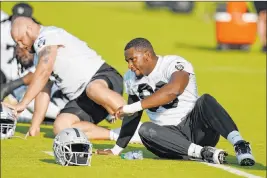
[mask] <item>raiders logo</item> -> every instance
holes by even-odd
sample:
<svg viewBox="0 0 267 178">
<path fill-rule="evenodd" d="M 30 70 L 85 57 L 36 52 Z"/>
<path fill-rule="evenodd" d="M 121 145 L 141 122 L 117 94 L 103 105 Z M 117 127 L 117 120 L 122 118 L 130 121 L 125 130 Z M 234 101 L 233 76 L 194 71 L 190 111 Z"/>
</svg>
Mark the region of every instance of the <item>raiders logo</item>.
<svg viewBox="0 0 267 178">
<path fill-rule="evenodd" d="M 176 69 L 180 71 L 184 69 L 184 66 L 181 64 L 177 63 L 175 66 Z"/>
<path fill-rule="evenodd" d="M 45 39 L 41 38 L 39 38 L 38 47 L 39 48 L 41 48 L 44 44 L 45 46 Z"/>
</svg>

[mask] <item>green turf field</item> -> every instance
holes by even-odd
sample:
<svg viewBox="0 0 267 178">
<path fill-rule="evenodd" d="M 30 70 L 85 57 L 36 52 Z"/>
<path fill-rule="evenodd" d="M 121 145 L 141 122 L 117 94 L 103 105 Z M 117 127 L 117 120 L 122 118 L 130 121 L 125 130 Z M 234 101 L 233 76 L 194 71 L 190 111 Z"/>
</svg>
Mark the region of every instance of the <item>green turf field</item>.
<svg viewBox="0 0 267 178">
<path fill-rule="evenodd" d="M 238 126 L 244 138 L 252 144 L 252 148 L 257 164 L 253 167 L 244 168 L 237 165 L 232 146 L 226 140 L 222 138 L 217 146 L 229 152 L 228 162 L 230 167 L 258 176 L 265 177 L 266 171 L 266 56 L 259 52 L 260 46 L 258 40 L 250 52 L 218 52 L 214 50 L 216 45 L 215 32 L 215 24 L 204 20 L 203 12 L 205 4 L 198 3 L 195 10 L 196 14 L 186 15 L 179 15 L 173 14 L 166 10 L 156 10 L 150 11 L 146 10 L 141 2 L 122 3 L 92 2 L 68 3 L 70 2 L 52 3 L 32 3 L 34 10 L 34 16 L 45 25 L 55 25 L 63 28 L 85 41 L 103 57 L 106 61 L 114 66 L 123 74 L 127 69 L 127 65 L 124 61 L 123 50 L 126 43 L 134 37 L 147 37 L 152 43 L 157 53 L 163 55 L 174 54 L 183 56 L 194 65 L 200 94 L 209 93 L 214 96 L 229 112 Z M 63 178 L 86 177 L 145 178 L 190 177 L 195 178 L 240 177 L 226 171 L 196 162 L 168 160 L 157 160 L 155 156 L 147 151 L 141 145 L 129 145 L 126 151 L 139 149 L 144 151 L 145 160 L 129 161 L 123 160 L 119 157 L 93 155 L 92 167 L 62 167 L 56 164 L 52 156 L 47 155 L 42 151 L 52 151 L 53 135 L 51 126 L 42 126 L 40 136 L 23 140 L 17 138 L 1 141 L 1 177 L 6 178 Z M 107 141 L 93 141 L 94 149 L 112 147 L 115 142 Z M 16 135 L 21 136 L 27 132 L 29 124 L 18 124 Z M 1 2 L 1 8 L 10 14 L 13 3 Z M 101 125 L 113 128 L 120 126 L 121 122 L 111 125 L 103 121 Z M 149 120 L 145 115 L 142 120 Z"/>
</svg>

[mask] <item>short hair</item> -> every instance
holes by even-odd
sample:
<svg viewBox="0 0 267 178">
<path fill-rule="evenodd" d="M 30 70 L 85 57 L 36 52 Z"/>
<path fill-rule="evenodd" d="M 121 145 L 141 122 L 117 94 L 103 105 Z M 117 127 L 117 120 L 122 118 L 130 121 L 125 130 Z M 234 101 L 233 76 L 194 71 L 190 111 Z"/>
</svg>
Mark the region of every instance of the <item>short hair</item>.
<svg viewBox="0 0 267 178">
<path fill-rule="evenodd" d="M 136 38 L 134 39 L 127 43 L 127 44 L 124 49 L 124 51 L 125 51 L 133 47 L 136 49 L 148 49 L 152 52 L 154 52 L 153 48 L 151 44 L 147 39 L 143 38 Z"/>
</svg>

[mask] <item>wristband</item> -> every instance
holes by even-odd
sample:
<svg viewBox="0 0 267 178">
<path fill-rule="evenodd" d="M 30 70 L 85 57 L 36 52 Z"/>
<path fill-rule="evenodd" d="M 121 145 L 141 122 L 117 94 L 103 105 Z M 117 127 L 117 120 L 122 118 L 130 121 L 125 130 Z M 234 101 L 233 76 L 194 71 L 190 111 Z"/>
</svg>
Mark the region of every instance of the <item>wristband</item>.
<svg viewBox="0 0 267 178">
<path fill-rule="evenodd" d="M 133 113 L 143 110 L 141 103 L 141 101 L 137 101 L 139 102 L 136 102 L 132 104 L 123 106 L 123 112 L 126 113 Z"/>
</svg>

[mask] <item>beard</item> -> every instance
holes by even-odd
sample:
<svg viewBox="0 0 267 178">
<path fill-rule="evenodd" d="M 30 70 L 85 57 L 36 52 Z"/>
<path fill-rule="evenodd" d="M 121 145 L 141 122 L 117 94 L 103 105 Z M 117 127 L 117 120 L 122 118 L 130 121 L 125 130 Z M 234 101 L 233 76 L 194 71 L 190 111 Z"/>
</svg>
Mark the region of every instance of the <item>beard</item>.
<svg viewBox="0 0 267 178">
<path fill-rule="evenodd" d="M 33 61 L 32 61 L 18 60 L 22 67 L 26 69 L 27 69 L 33 66 Z"/>
<path fill-rule="evenodd" d="M 31 54 L 34 54 L 35 52 L 33 45 L 29 51 Z"/>
</svg>

